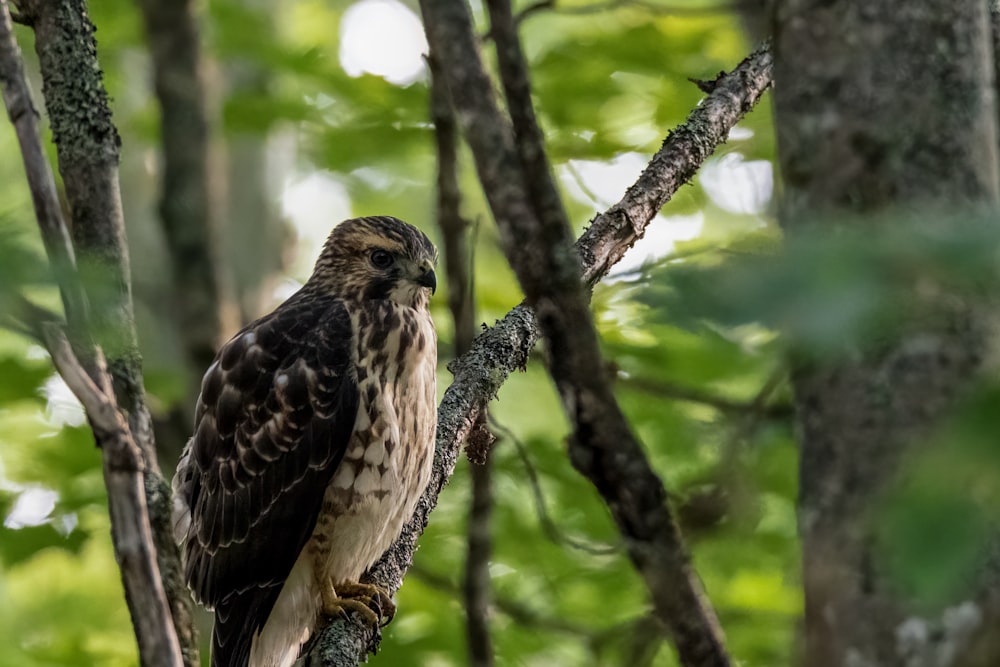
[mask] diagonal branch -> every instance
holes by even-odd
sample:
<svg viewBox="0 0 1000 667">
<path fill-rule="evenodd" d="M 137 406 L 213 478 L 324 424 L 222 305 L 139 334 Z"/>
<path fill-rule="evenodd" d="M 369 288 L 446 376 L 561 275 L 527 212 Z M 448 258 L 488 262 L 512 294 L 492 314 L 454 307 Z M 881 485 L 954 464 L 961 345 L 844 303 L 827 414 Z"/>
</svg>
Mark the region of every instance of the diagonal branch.
<svg viewBox="0 0 1000 667">
<path fill-rule="evenodd" d="M 543 136 L 534 114 L 527 64 L 521 49 L 509 0 L 488 0 L 492 35 L 497 48 L 500 75 L 512 124 L 508 124 L 492 94 L 492 85 L 479 55 L 470 11 L 463 0 L 422 0 L 428 43 L 443 55 L 447 79 L 488 200 L 501 233 L 508 260 L 516 272 L 547 343 L 549 371 L 558 388 L 573 431 L 569 441 L 569 456 L 574 466 L 592 482 L 606 502 L 623 537 L 628 554 L 646 584 L 659 619 L 674 640 L 681 664 L 687 667 L 728 667 L 730 663 L 716 615 L 700 584 L 670 508 L 662 481 L 654 472 L 614 396 L 573 247 L 571 229 L 545 153 Z"/>
<path fill-rule="evenodd" d="M 513 431 L 491 418 L 490 423 L 491 427 L 503 436 L 511 441 L 526 473 L 528 483 L 531 488 L 538 518 L 544 535 L 555 544 L 559 544 L 595 556 L 606 556 L 616 554 L 621 551 L 620 545 L 602 544 L 592 543 L 586 540 L 564 534 L 552 518 L 548 510 L 538 473 L 528 454 L 527 445 L 519 439 Z"/>
<path fill-rule="evenodd" d="M 180 646 L 172 625 L 165 593 L 156 560 L 147 508 L 143 477 L 144 463 L 126 420 L 119 411 L 104 360 L 98 347 L 95 359 L 98 385 L 79 363 L 60 327 L 48 324 L 42 327 L 45 344 L 60 375 L 84 406 L 97 443 L 102 452 L 104 480 L 107 490 L 114 545 L 138 642 L 141 662 L 144 666 L 174 667 L 181 664 Z"/>
<path fill-rule="evenodd" d="M 659 210 L 683 184 L 688 182 L 708 156 L 724 141 L 733 127 L 759 100 L 772 83 L 772 55 L 764 45 L 753 52 L 731 72 L 718 77 L 715 88 L 689 116 L 685 123 L 671 132 L 646 169 L 615 206 L 595 218 L 576 244 L 586 285 L 596 284 L 642 235 Z M 439 405 L 436 453 L 431 481 L 415 512 L 398 539 L 366 577 L 393 592 L 400 587 L 428 518 L 454 469 L 460 446 L 472 429 L 484 405 L 494 397 L 511 373 L 525 366 L 539 334 L 532 311 L 524 304 L 515 307 L 500 321 L 476 338 L 470 351 L 450 364 L 454 379 Z M 375 639 L 360 626 L 340 620 L 320 632 L 307 664 L 329 667 L 336 665 L 357 665 Z"/>
<path fill-rule="evenodd" d="M 86 299 L 82 287 L 76 278 L 75 255 L 59 202 L 54 177 L 40 139 L 39 114 L 33 103 L 20 52 L 13 35 L 12 17 L 8 3 L 4 0 L 0 9 L 0 83 L 8 115 L 14 127 L 31 192 L 33 206 L 45 248 L 60 288 L 71 330 L 86 331 Z"/>
<path fill-rule="evenodd" d="M 181 665 L 182 651 L 175 628 L 179 629 L 186 664 L 197 664 L 197 647 L 190 615 L 190 597 L 180 577 L 179 556 L 169 528 L 169 490 L 156 467 L 148 412 L 144 405 L 140 364 L 131 309 L 128 263 L 117 178 L 118 136 L 113 126 L 97 60 L 93 29 L 82 0 L 23 1 L 20 6 L 36 31 L 36 47 L 41 65 L 46 101 L 73 220 L 71 236 L 62 218 L 51 171 L 44 157 L 35 112 L 28 95 L 20 53 L 13 38 L 7 0 L 0 0 L 0 62 L 5 102 L 18 132 L 41 233 L 61 290 L 69 327 L 67 349 L 49 335 L 46 341 L 59 370 L 84 404 L 106 413 L 109 405 L 124 421 L 113 427 L 107 420 L 88 411 L 97 441 L 101 445 L 114 541 L 143 665 Z M 99 402 L 86 384 L 69 376 L 83 368 L 99 391 Z M 104 365 L 101 349 L 109 351 L 110 365 Z M 92 288 L 89 305 L 85 296 L 85 287 Z M 74 259 L 81 261 L 79 275 Z"/>
</svg>

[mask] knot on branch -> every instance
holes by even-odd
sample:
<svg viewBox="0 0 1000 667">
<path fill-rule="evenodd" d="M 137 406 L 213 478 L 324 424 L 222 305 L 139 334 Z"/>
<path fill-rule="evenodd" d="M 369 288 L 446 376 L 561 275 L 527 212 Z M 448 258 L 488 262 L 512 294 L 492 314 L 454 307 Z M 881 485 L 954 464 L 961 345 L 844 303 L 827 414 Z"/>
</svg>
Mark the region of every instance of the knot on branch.
<svg viewBox="0 0 1000 667">
<path fill-rule="evenodd" d="M 487 462 L 489 453 L 497 438 L 488 428 L 485 417 L 485 405 L 480 411 L 479 416 L 468 436 L 465 451 L 470 462 L 477 465 L 483 465 Z"/>
</svg>

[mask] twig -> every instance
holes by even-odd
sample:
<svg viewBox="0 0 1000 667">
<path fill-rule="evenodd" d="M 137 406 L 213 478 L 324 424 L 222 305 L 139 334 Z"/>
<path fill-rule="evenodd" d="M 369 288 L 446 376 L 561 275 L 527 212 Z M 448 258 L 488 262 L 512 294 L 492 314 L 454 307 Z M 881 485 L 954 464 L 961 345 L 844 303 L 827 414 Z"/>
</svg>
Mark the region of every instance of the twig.
<svg viewBox="0 0 1000 667">
<path fill-rule="evenodd" d="M 537 513 L 544 533 L 553 542 L 593 555 L 612 555 L 620 552 L 621 548 L 616 545 L 596 544 L 566 535 L 556 524 L 548 511 L 546 502 L 537 471 L 528 454 L 527 447 L 514 432 L 491 417 L 490 421 L 492 428 L 511 441 L 525 470 L 535 503 Z"/>
<path fill-rule="evenodd" d="M 180 647 L 172 625 L 165 594 L 159 574 L 147 512 L 143 473 L 144 467 L 141 454 L 132 436 L 127 423 L 118 410 L 103 357 L 98 348 L 95 360 L 100 386 L 96 385 L 77 360 L 60 327 L 49 324 L 43 328 L 46 345 L 57 371 L 84 407 L 97 442 L 102 451 L 104 478 L 107 489 L 114 545 L 139 645 L 142 665 L 172 667 L 181 664 Z"/>
<path fill-rule="evenodd" d="M 129 268 L 117 175 L 119 143 L 97 61 L 94 34 L 83 0 L 23 0 L 21 10 L 33 20 L 50 124 L 54 135 L 65 192 L 73 215 L 72 234 L 67 235 L 65 224 L 53 216 L 39 222 L 59 280 L 70 325 L 69 340 L 76 356 L 99 381 L 106 371 L 96 372 L 89 335 L 95 334 L 101 349 L 108 353 L 108 397 L 128 421 L 128 431 L 142 458 L 136 476 L 146 495 L 142 504 L 133 509 L 145 521 L 148 515 L 149 530 L 117 532 L 112 535 L 151 537 L 153 543 L 144 545 L 158 562 L 142 571 L 157 578 L 142 583 L 147 590 L 167 596 L 163 606 L 141 604 L 146 595 L 129 589 L 138 583 L 129 577 L 123 562 L 123 578 L 144 665 L 180 665 L 182 652 L 187 665 L 197 665 L 197 643 L 191 616 L 191 597 L 182 579 L 179 554 L 171 536 L 169 487 L 159 474 L 148 412 L 144 403 L 141 371 L 132 313 Z M 59 265 L 73 258 L 66 249 L 66 236 L 72 237 L 72 248 L 100 300 L 88 304 L 85 329 L 75 329 L 84 325 L 75 276 L 68 268 L 58 273 Z M 128 490 L 118 478 L 122 457 L 113 449 L 103 452 L 111 508 L 118 506 L 111 496 Z M 50 199 L 46 211 L 58 209 L 53 190 L 43 181 L 31 181 L 32 196 Z M 161 636 L 145 636 L 147 625 L 140 617 L 145 614 L 157 615 Z M 111 522 L 134 520 L 131 516 L 113 508 Z M 2 0 L 4 30 L 11 39 L 6 0 Z M 138 546 L 115 543 L 116 550 L 131 554 Z M 45 226 L 58 220 L 61 230 Z"/>
<path fill-rule="evenodd" d="M 764 402 L 759 402 L 759 395 L 750 401 L 740 401 L 716 394 L 694 387 L 685 386 L 661 379 L 655 379 L 639 376 L 619 378 L 615 381 L 623 387 L 650 394 L 669 400 L 706 405 L 724 413 L 751 414 L 772 419 L 784 419 L 793 416 L 793 407 L 788 403 L 768 403 L 765 396 Z"/>
<path fill-rule="evenodd" d="M 730 11 L 738 8 L 742 3 L 735 1 L 712 6 L 696 7 L 688 7 L 673 5 L 665 5 L 644 0 L 614 0 L 586 5 L 562 6 L 555 0 L 538 0 L 520 10 L 514 17 L 515 26 L 519 27 L 524 20 L 549 9 L 561 15 L 590 15 L 630 7 L 639 8 L 651 13 L 661 15 L 688 16 L 701 16 Z M 486 36 L 492 38 L 492 32 Z"/>
<path fill-rule="evenodd" d="M 518 28 L 522 22 L 533 15 L 549 10 L 553 10 L 557 8 L 557 0 L 539 0 L 523 8 L 515 17 L 515 24 Z"/>
<path fill-rule="evenodd" d="M 601 356 L 598 339 L 572 247 L 571 229 L 545 155 L 542 134 L 534 115 L 526 63 L 517 36 L 509 0 L 490 0 L 488 4 L 501 79 L 513 128 L 507 125 L 493 97 L 492 87 L 476 47 L 471 17 L 465 3 L 448 0 L 423 0 L 422 5 L 429 43 L 441 51 L 453 96 L 491 208 L 501 230 L 506 254 L 535 312 L 548 345 L 550 373 L 558 388 L 573 429 L 568 450 L 573 465 L 597 487 L 623 535 L 629 556 L 645 582 L 658 615 L 674 641 L 681 663 L 687 667 L 728 667 L 730 662 L 714 610 L 703 592 L 667 502 L 666 493 L 616 402 Z"/>
<path fill-rule="evenodd" d="M 57 371 L 84 408 L 102 456 L 102 469 L 107 490 L 113 542 L 139 647 L 142 664 L 151 667 L 177 667 L 180 663 L 180 647 L 170 619 L 168 606 L 157 563 L 147 510 L 142 457 L 125 419 L 118 409 L 103 356 L 99 348 L 94 349 L 91 369 L 86 371 L 74 353 L 64 331 L 65 325 L 60 316 L 17 295 L 13 303 L 14 312 L 4 315 L 16 324 L 14 328 L 39 341 L 47 349 Z"/>
<path fill-rule="evenodd" d="M 719 87 L 692 111 L 685 124 L 674 130 L 624 198 L 608 211 L 598 216 L 576 243 L 587 284 L 596 284 L 641 236 L 661 206 L 688 180 L 739 120 L 756 103 L 772 83 L 772 57 L 766 45 L 755 51 L 719 82 Z M 473 427 L 485 403 L 494 397 L 511 373 L 525 365 L 538 336 L 533 312 L 523 303 L 475 339 L 469 352 L 448 365 L 455 377 L 439 405 L 437 440 L 432 478 L 413 515 L 397 540 L 365 578 L 394 592 L 400 587 L 428 518 L 453 471 L 461 445 Z M 340 620 L 325 628 L 317 638 L 312 663 L 329 667 L 357 663 L 364 658 L 371 638 L 363 629 Z M 324 656 L 338 656 L 342 662 L 329 661 Z"/>
<path fill-rule="evenodd" d="M 773 58 L 768 43 L 756 49 L 731 72 L 716 79 L 716 87 L 689 116 L 686 122 L 671 132 L 650 163 L 620 201 L 592 221 L 590 227 L 576 244 L 583 266 L 583 278 L 588 285 L 595 285 L 643 234 L 648 223 L 682 185 L 688 182 L 704 162 L 727 137 L 729 132 L 742 116 L 749 112 L 772 83 Z"/>
<path fill-rule="evenodd" d="M 4 318 L 2 326 L 12 331 L 19 333 L 46 347 L 45 326 L 54 324 L 64 330 L 65 322 L 61 315 L 38 305 L 17 293 L 8 303 L 9 309 L 3 313 Z"/>
<path fill-rule="evenodd" d="M 508 617 L 516 623 L 530 629 L 550 631 L 571 636 L 590 639 L 603 634 L 603 632 L 556 617 L 547 617 L 516 600 L 501 596 L 494 596 L 491 606 Z M 458 599 L 462 594 L 458 586 L 447 576 L 432 571 L 415 564 L 409 572 L 426 585 Z"/>
<path fill-rule="evenodd" d="M 555 633 L 582 640 L 596 653 L 610 643 L 622 640 L 631 630 L 634 645 L 633 656 L 644 649 L 650 653 L 661 638 L 657 619 L 648 613 L 602 628 L 592 628 L 561 617 L 544 615 L 518 600 L 498 594 L 494 599 L 491 607 L 525 629 Z M 414 564 L 409 573 L 425 585 L 445 594 L 457 598 L 461 595 L 459 588 L 449 577 Z M 625 664 L 649 664 L 640 661 Z"/>
</svg>

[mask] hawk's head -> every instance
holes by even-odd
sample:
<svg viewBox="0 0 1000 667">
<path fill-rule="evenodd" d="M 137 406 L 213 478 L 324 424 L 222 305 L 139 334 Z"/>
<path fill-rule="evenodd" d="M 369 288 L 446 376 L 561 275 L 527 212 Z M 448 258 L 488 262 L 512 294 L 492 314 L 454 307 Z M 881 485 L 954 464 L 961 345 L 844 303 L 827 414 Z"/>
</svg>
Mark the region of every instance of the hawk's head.
<svg viewBox="0 0 1000 667">
<path fill-rule="evenodd" d="M 346 300 L 388 299 L 410 307 L 425 307 L 429 298 L 428 289 L 433 294 L 437 284 L 434 269 L 437 259 L 437 252 L 430 240 L 417 228 L 394 217 L 378 216 L 346 220 L 335 227 L 329 236 L 307 284 L 314 288 L 326 291 Z"/>
</svg>

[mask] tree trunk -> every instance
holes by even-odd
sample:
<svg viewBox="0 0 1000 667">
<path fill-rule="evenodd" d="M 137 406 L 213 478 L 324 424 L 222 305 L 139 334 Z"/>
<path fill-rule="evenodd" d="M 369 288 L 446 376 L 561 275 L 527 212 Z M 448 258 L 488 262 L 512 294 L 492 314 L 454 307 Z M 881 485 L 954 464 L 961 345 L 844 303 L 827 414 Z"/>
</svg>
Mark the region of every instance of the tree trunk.
<svg viewBox="0 0 1000 667">
<path fill-rule="evenodd" d="M 870 225 L 872 233 L 892 228 L 897 236 L 921 214 L 993 207 L 998 199 L 997 133 L 993 91 L 993 59 L 987 3 L 977 0 L 925 0 L 903 3 L 888 0 L 783 0 L 777 3 L 775 27 L 775 100 L 780 162 L 787 186 L 780 218 L 791 240 L 822 231 L 829 233 L 858 225 Z M 886 538 L 886 523 L 879 509 L 887 494 L 908 484 L 908 462 L 920 454 L 929 434 L 973 387 L 984 365 L 988 337 L 987 314 L 966 294 L 944 288 L 930 295 L 914 286 L 900 305 L 892 339 L 845 347 L 834 356 L 798 365 L 793 374 L 801 431 L 800 514 L 806 606 L 804 661 L 809 667 L 912 667 L 1000 663 L 1000 654 L 968 656 L 974 637 L 987 635 L 996 617 L 989 587 L 974 581 L 960 596 L 929 608 L 895 585 L 880 549 Z"/>
</svg>

